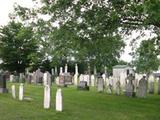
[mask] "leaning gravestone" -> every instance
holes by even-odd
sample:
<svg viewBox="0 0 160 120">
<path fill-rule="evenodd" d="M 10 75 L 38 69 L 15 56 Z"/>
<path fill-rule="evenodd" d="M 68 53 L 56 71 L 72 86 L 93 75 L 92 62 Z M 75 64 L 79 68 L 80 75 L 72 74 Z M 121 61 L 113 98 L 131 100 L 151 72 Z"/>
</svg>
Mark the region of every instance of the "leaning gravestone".
<svg viewBox="0 0 160 120">
<path fill-rule="evenodd" d="M 5 74 L 1 73 L 0 76 L 0 93 L 7 93 L 8 91 L 8 89 L 6 87 L 6 79 Z"/>
<path fill-rule="evenodd" d="M 45 109 L 49 109 L 50 107 L 50 86 L 49 85 L 45 85 L 44 88 L 44 107 Z"/>
<path fill-rule="evenodd" d="M 13 99 L 16 99 L 16 90 L 15 85 L 12 85 L 11 88 L 12 95 Z"/>
<path fill-rule="evenodd" d="M 24 88 L 22 82 L 19 87 L 19 100 L 22 101 L 24 97 Z"/>
<path fill-rule="evenodd" d="M 97 82 L 97 88 L 98 92 L 103 92 L 104 90 L 104 82 L 103 78 L 99 76 Z"/>
<path fill-rule="evenodd" d="M 56 108 L 56 111 L 61 112 L 63 110 L 63 106 L 62 95 L 62 90 L 60 89 L 58 89 L 56 93 L 56 106 L 55 104 Z"/>
<path fill-rule="evenodd" d="M 139 81 L 139 85 L 137 95 L 137 97 L 144 98 L 146 97 L 147 93 L 147 81 L 144 75 L 143 78 Z"/>
</svg>

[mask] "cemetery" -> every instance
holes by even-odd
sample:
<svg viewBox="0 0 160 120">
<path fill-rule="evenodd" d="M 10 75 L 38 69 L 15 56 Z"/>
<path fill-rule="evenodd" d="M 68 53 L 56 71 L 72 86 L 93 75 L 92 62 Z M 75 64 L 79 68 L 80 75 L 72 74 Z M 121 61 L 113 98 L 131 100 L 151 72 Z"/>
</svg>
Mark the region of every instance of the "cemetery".
<svg viewBox="0 0 160 120">
<path fill-rule="evenodd" d="M 160 10 L 160 0 L 149 1 L 97 0 L 29 0 L 25 1 L 19 0 L 12 1 L 6 0 L 8 5 L 3 3 L 6 8 L 8 17 L 5 23 L 1 23 L 2 19 L 0 20 L 0 120 L 160 120 L 160 36 L 159 38 L 160 30 Z M 0 12 L 5 11 L 0 3 Z M 1 19 L 4 14 L 0 13 Z M 8 4 L 11 4 L 9 8 Z"/>
</svg>

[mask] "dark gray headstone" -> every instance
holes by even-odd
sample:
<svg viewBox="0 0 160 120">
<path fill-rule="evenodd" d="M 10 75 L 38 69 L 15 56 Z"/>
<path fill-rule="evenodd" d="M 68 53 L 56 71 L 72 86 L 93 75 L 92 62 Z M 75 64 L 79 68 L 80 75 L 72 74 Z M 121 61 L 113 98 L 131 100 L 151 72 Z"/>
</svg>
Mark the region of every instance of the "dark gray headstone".
<svg viewBox="0 0 160 120">
<path fill-rule="evenodd" d="M 0 93 L 7 93 L 8 91 L 6 87 L 6 79 L 5 74 L 0 74 Z"/>
</svg>

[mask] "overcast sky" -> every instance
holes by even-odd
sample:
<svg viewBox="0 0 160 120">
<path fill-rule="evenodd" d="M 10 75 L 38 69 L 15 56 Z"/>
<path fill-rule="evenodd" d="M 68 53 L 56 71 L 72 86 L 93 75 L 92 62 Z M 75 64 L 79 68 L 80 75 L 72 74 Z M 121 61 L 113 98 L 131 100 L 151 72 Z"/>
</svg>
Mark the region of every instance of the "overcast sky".
<svg viewBox="0 0 160 120">
<path fill-rule="evenodd" d="M 1 1 L 0 4 L 1 2 L 0 7 L 0 25 L 6 25 L 9 20 L 8 14 L 12 12 L 13 12 L 13 6 L 15 2 L 16 2 L 21 5 L 24 6 L 28 7 L 32 7 L 33 6 L 32 1 L 33 0 L 0 0 Z M 127 47 L 126 45 L 125 52 L 122 54 L 121 58 L 122 60 L 130 62 L 132 59 L 132 58 L 129 54 L 131 51 L 131 47 L 128 45 Z M 127 44 L 128 44 L 132 38 L 137 36 L 136 35 L 135 33 L 133 36 L 134 37 L 131 37 L 127 38 L 127 42 L 126 40 Z"/>
</svg>

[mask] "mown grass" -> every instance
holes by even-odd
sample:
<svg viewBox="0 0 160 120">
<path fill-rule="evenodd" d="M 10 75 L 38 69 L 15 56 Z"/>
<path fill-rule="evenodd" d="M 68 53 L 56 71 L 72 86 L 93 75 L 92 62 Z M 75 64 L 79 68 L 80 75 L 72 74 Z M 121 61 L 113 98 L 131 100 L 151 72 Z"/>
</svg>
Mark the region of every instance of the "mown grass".
<svg viewBox="0 0 160 120">
<path fill-rule="evenodd" d="M 64 104 L 63 105 L 64 109 L 63 112 L 56 112 L 54 108 L 55 99 L 55 95 L 57 87 L 56 86 L 52 86 L 52 94 L 51 92 L 52 97 L 51 108 L 48 110 L 43 109 L 43 86 L 37 85 L 39 86 L 26 84 L 24 85 L 25 91 L 25 97 L 29 97 L 33 99 L 32 101 L 19 101 L 18 98 L 16 100 L 12 99 L 11 93 L 7 94 L 0 94 L 0 120 L 160 120 L 160 96 L 156 95 L 147 95 L 149 96 L 145 99 L 135 98 L 130 98 L 126 97 L 123 95 L 119 96 L 113 95 L 109 95 L 105 93 L 98 93 L 97 94 L 96 89 L 93 88 L 89 91 L 77 91 L 75 86 L 70 86 L 67 88 L 63 88 L 62 93 L 63 91 L 63 100 Z M 16 84 L 16 89 L 18 93 L 18 85 L 20 84 Z M 11 84 L 10 82 L 7 87 L 10 88 Z"/>
</svg>

